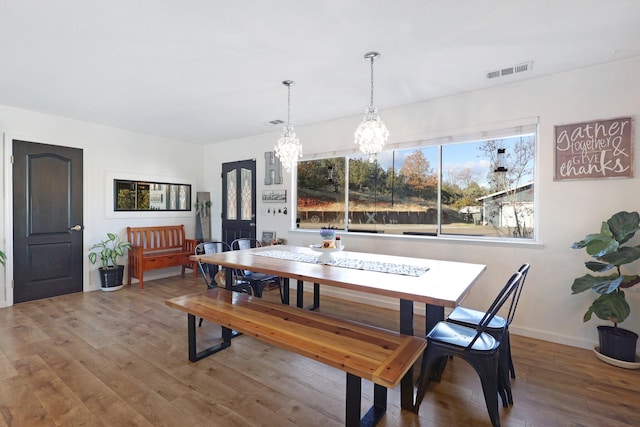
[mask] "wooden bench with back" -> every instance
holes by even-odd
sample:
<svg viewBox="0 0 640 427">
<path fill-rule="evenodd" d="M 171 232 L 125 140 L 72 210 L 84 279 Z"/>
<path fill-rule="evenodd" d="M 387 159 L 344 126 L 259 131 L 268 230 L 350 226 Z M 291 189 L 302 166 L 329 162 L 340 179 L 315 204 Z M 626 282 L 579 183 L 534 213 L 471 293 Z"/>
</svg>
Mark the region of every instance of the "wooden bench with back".
<svg viewBox="0 0 640 427">
<path fill-rule="evenodd" d="M 189 259 L 193 254 L 198 241 L 193 239 L 186 239 L 184 225 L 171 225 L 169 226 L 127 227 L 127 236 L 131 247 L 128 252 L 129 267 L 127 284 L 131 285 L 131 277 L 138 278 L 140 290 L 144 285 L 143 272 L 147 271 L 171 267 L 182 266 L 181 275 L 185 276 L 185 267 L 194 268 L 194 262 Z"/>
<path fill-rule="evenodd" d="M 387 388 L 394 388 L 407 373 L 426 348 L 426 339 L 403 334 L 331 316 L 321 313 L 281 304 L 220 288 L 215 288 L 205 292 L 173 298 L 165 301 L 168 306 L 187 312 L 188 316 L 188 340 L 189 358 L 193 363 L 231 345 L 232 331 L 236 331 L 248 336 L 307 357 L 346 372 L 346 409 L 345 426 L 374 426 L 386 412 L 387 398 Z M 223 341 L 215 346 L 196 352 L 196 316 L 223 326 Z M 361 419 L 361 383 L 363 378 L 374 383 L 374 405 Z"/>
</svg>

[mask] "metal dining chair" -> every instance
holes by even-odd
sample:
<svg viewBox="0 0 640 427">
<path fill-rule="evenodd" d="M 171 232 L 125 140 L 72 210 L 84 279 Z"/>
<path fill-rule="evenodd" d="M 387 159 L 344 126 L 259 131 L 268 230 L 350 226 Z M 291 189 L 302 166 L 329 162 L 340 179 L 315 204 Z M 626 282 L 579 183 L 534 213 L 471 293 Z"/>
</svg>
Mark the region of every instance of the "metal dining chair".
<svg viewBox="0 0 640 427">
<path fill-rule="evenodd" d="M 217 265 L 205 263 L 198 260 L 197 264 L 207 286 L 207 289 L 211 289 L 219 286 L 216 280 L 216 276 L 220 273 L 223 278 L 224 276 L 224 270 Z M 195 248 L 194 253 L 196 255 L 211 254 L 223 252 L 231 250 L 228 243 L 217 241 L 199 243 Z M 247 293 L 252 295 L 252 287 L 250 283 L 242 280 L 234 276 L 234 282 L 231 287 L 232 291 Z M 203 320 L 202 317 L 199 321 L 199 326 L 202 325 Z"/>
<path fill-rule="evenodd" d="M 523 276 L 515 292 L 514 301 L 512 308 L 513 313 L 509 313 L 506 319 L 496 314 L 487 328 L 487 333 L 491 334 L 497 339 L 501 336 L 503 328 L 505 328 L 504 337 L 501 341 L 500 358 L 500 372 L 502 376 L 502 384 L 503 392 L 499 393 L 503 397 L 506 393 L 506 402 L 503 398 L 503 406 L 513 405 L 513 401 L 510 384 L 509 374 L 510 372 L 511 378 L 515 378 L 515 371 L 511 353 L 509 327 L 515 313 L 526 279 L 530 267 L 530 263 L 525 263 L 517 271 Z M 468 308 L 461 306 L 457 306 L 447 317 L 446 321 L 470 327 L 477 327 L 483 317 L 486 313 L 481 311 Z"/>
<path fill-rule="evenodd" d="M 277 284 L 279 291 L 281 301 L 284 301 L 282 286 L 280 277 L 264 273 L 253 272 L 249 270 L 237 270 L 237 274 L 241 280 L 250 283 L 253 289 L 253 295 L 261 298 L 265 287 L 270 284 Z M 244 250 L 263 246 L 259 240 L 252 238 L 240 238 L 235 240 L 231 244 L 231 250 Z"/>
<path fill-rule="evenodd" d="M 414 411 L 418 414 L 419 407 L 423 399 L 432 376 L 432 369 L 438 369 L 439 361 L 452 356 L 461 358 L 470 364 L 476 371 L 480 378 L 486 405 L 493 427 L 500 426 L 498 407 L 498 395 L 500 386 L 499 361 L 500 345 L 506 331 L 506 327 L 513 315 L 516 291 L 523 277 L 521 273 L 516 272 L 509 279 L 480 321 L 475 327 L 464 326 L 446 321 L 440 321 L 427 335 L 427 347 L 422 360 Z M 507 302 L 509 307 L 507 321 L 503 326 L 500 338 L 496 338 L 487 332 L 487 328 L 498 312 Z"/>
</svg>

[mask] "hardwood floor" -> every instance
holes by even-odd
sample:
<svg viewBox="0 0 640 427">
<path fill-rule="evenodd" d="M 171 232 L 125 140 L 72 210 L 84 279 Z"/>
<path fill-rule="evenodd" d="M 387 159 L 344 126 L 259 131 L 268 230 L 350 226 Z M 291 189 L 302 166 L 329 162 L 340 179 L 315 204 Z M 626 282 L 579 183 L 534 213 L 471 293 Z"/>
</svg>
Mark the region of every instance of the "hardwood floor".
<svg viewBox="0 0 640 427">
<path fill-rule="evenodd" d="M 70 295 L 20 304 L 0 310 L 0 426 L 40 426 L 69 425 L 104 426 L 343 426 L 345 381 L 343 372 L 244 336 L 236 338 L 229 349 L 193 364 L 187 360 L 187 315 L 164 305 L 164 299 L 204 289 L 203 281 L 178 277 L 147 282 L 143 290 L 130 286 L 116 292 L 93 292 Z M 613 367 L 598 361 L 591 351 L 513 336 L 512 346 L 517 378 L 512 383 L 515 405 L 508 409 L 500 408 L 502 426 L 640 426 L 640 372 Z M 462 360 L 454 360 L 448 364 L 441 383 L 431 385 L 417 415 L 399 409 L 399 389 L 389 390 L 388 411 L 380 426 L 490 426 L 477 374 Z M 323 297 L 320 310 L 392 329 L 397 328 L 397 312 Z M 220 329 L 206 321 L 198 332 L 203 348 L 219 338 Z M 372 397 L 372 385 L 363 382 L 363 406 L 369 407 Z M 265 298 L 279 298 L 276 290 L 267 292 Z M 416 319 L 416 325 L 423 325 L 422 319 Z"/>
</svg>

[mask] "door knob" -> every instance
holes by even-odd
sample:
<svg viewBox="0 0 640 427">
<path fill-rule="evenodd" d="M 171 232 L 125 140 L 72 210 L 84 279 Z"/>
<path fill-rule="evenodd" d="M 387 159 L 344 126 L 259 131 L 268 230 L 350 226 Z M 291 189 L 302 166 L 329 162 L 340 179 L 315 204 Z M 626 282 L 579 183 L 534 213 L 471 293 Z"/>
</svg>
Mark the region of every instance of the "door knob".
<svg viewBox="0 0 640 427">
<path fill-rule="evenodd" d="M 83 227 L 80 225 L 78 224 L 72 227 L 68 228 L 68 231 L 81 231 Z"/>
</svg>

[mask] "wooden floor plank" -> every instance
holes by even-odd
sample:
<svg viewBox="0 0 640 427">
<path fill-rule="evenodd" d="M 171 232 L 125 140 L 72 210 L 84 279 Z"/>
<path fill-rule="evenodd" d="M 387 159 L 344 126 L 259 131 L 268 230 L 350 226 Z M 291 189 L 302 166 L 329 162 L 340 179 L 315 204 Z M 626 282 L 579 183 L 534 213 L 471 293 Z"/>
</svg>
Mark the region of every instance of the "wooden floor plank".
<svg viewBox="0 0 640 427">
<path fill-rule="evenodd" d="M 129 286 L 117 292 L 93 292 L 69 295 L 17 305 L 0 310 L 0 426 L 104 425 L 109 426 L 244 426 L 259 425 L 332 427 L 344 424 L 344 372 L 247 337 L 234 338 L 231 348 L 196 363 L 188 362 L 187 354 L 186 314 L 165 306 L 165 299 L 202 290 L 203 280 L 178 277 L 146 282 L 144 290 Z M 640 372 L 609 366 L 596 359 L 592 351 L 559 345 L 513 335 L 512 346 L 517 377 L 512 383 L 515 405 L 509 409 L 499 408 L 502 425 L 507 427 L 604 426 L 640 426 Z M 430 385 L 418 415 L 400 409 L 398 388 L 389 391 L 388 411 L 379 426 L 490 426 L 478 377 L 470 366 L 459 359 L 447 365 L 441 383 Z M 321 312 L 397 330 L 397 312 L 334 299 L 322 296 Z M 220 341 L 220 327 L 206 322 L 198 331 L 201 347 Z M 372 395 L 371 384 L 363 380 L 363 410 L 368 409 Z M 416 334 L 424 334 L 424 318 L 416 316 Z M 266 299 L 278 300 L 278 289 L 265 292 Z"/>
</svg>

